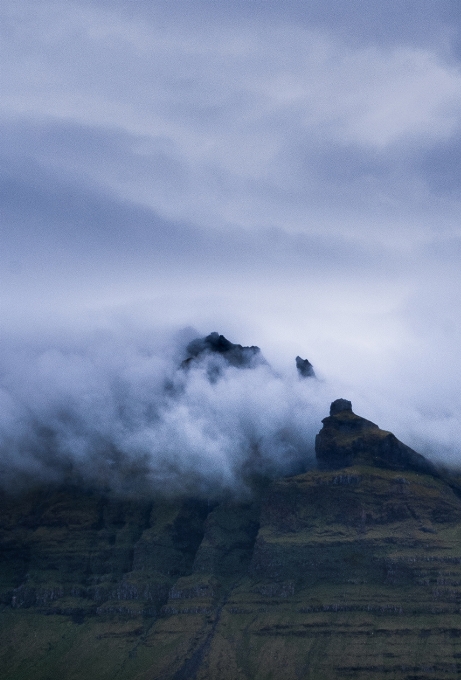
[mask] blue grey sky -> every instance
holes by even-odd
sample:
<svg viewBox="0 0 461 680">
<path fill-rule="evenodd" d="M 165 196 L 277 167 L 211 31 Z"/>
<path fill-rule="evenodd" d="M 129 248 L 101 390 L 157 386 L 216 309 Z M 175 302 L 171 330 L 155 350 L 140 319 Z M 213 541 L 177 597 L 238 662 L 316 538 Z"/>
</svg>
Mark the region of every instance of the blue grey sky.
<svg viewBox="0 0 461 680">
<path fill-rule="evenodd" d="M 33 337 L 65 326 L 89 332 L 123 317 L 147 328 L 195 327 L 201 334 L 217 330 L 244 344 L 259 344 L 276 369 L 284 370 L 298 353 L 311 359 L 320 378 L 357 404 L 356 410 L 428 450 L 440 439 L 452 458 L 461 461 L 461 395 L 460 391 L 461 289 L 460 265 L 461 45 L 459 3 L 446 0 L 365 1 L 162 0 L 4 0 L 0 10 L 1 223 L 0 312 L 5 333 Z"/>
</svg>

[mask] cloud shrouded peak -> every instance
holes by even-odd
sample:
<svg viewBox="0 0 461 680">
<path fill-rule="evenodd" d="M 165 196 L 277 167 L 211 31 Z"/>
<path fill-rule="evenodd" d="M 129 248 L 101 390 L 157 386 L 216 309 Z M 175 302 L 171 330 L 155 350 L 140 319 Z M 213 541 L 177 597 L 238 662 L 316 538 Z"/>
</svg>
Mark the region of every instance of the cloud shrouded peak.
<svg viewBox="0 0 461 680">
<path fill-rule="evenodd" d="M 81 469 L 91 452 L 103 452 L 104 474 L 121 459 L 149 469 L 152 451 L 168 452 L 170 471 L 188 462 L 222 487 L 239 477 L 239 454 L 251 442 L 268 466 L 295 459 L 307 426 L 299 415 L 324 389 L 326 401 L 347 392 L 364 412 L 419 451 L 456 465 L 459 455 L 460 236 L 461 63 L 459 50 L 459 6 L 450 0 L 389 2 L 6 0 L 1 7 L 0 142 L 2 228 L 0 249 L 0 309 L 3 327 L 2 426 L 8 443 L 4 451 L 26 451 L 29 471 L 36 464 L 30 451 L 48 451 L 48 472 L 66 458 Z M 142 316 L 149 328 L 219 328 L 226 338 L 242 339 L 242 349 L 220 342 L 188 335 L 176 357 L 146 349 L 131 325 Z M 114 316 L 125 317 L 125 334 L 111 358 L 101 342 L 88 342 Z M 76 336 L 87 338 L 70 351 L 60 342 L 60 324 L 76 328 Z M 268 364 L 259 361 L 260 354 L 252 353 L 250 341 L 262 346 Z M 251 357 L 252 371 L 243 371 L 232 363 Z M 318 380 L 300 380 L 314 362 Z M 206 339 L 188 356 L 186 346 L 197 337 Z M 21 361 L 14 343 L 28 348 Z M 190 369 L 177 369 L 189 357 Z"/>
<path fill-rule="evenodd" d="M 72 478 L 130 493 L 149 490 L 169 494 L 243 492 L 253 475 L 288 474 L 312 465 L 313 437 L 319 414 L 317 385 L 310 387 L 292 373 L 276 374 L 261 356 L 258 348 L 237 345 L 214 333 L 201 339 L 185 342 L 188 332 L 169 336 L 168 342 L 147 344 L 145 340 L 124 334 L 83 335 L 80 340 L 56 336 L 42 345 L 29 343 L 3 352 L 0 366 L 2 411 L 0 426 L 0 462 L 3 484 L 9 488 L 38 479 L 62 480 Z M 191 357 L 187 364 L 178 360 L 183 355 Z"/>
<path fill-rule="evenodd" d="M 221 357 L 228 365 L 240 368 L 253 368 L 258 365 L 267 363 L 262 355 L 259 347 L 255 346 L 249 346 L 245 347 L 239 344 L 232 343 L 228 339 L 216 332 L 215 331 L 203 338 L 196 338 L 189 343 L 186 349 L 187 356 L 181 365 L 188 367 L 195 360 L 199 360 L 204 357 L 208 358 L 214 355 Z"/>
</svg>

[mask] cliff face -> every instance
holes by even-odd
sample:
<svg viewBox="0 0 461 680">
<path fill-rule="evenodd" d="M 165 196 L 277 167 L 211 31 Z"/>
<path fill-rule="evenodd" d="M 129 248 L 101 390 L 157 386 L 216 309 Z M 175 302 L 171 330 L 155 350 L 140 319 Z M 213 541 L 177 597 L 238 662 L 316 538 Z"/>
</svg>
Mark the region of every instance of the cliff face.
<svg viewBox="0 0 461 680">
<path fill-rule="evenodd" d="M 329 416 L 322 421 L 323 427 L 316 438 L 316 456 L 320 468 L 329 469 L 337 469 L 355 464 L 368 465 L 391 469 L 409 470 L 439 476 L 436 468 L 426 459 L 398 440 L 392 433 L 382 430 L 375 424 L 353 413 L 351 402 L 343 399 L 339 399 L 332 403 Z"/>
<path fill-rule="evenodd" d="M 0 533 L 1 561 L 0 664 L 4 679 L 143 679 L 251 680 L 255 679 L 388 678 L 396 679 L 457 678 L 461 672 L 461 501 L 456 480 L 439 474 L 430 463 L 376 425 L 353 414 L 349 406 L 335 402 L 317 440 L 318 469 L 295 477 L 276 480 L 249 503 L 225 502 L 212 505 L 200 500 L 165 501 L 160 499 L 122 500 L 74 489 L 41 489 L 16 497 L 1 497 Z"/>
</svg>

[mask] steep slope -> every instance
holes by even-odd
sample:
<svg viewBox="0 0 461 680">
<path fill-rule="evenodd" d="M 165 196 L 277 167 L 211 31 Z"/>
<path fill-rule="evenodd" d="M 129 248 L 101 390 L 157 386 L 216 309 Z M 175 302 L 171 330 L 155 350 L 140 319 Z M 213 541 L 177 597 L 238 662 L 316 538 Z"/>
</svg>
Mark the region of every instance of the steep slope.
<svg viewBox="0 0 461 680">
<path fill-rule="evenodd" d="M 424 458 L 372 423 L 353 414 L 349 401 L 335 401 L 316 441 L 319 469 L 294 477 L 276 480 L 250 503 L 224 502 L 212 505 L 199 500 L 118 500 L 76 489 L 38 490 L 21 497 L 2 499 L 0 546 L 2 551 L 2 600 L 0 646 L 1 676 L 9 680 L 62 678 L 190 680 L 282 680 L 336 678 L 385 678 L 403 680 L 457 678 L 461 672 L 461 504 L 456 479 L 445 477 Z"/>
</svg>

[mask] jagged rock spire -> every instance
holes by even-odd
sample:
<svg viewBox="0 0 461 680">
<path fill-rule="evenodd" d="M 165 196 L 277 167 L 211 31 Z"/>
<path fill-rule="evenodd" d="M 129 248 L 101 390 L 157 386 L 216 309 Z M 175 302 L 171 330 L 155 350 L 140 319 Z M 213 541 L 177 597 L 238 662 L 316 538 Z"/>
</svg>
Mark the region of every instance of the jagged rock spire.
<svg viewBox="0 0 461 680">
<path fill-rule="evenodd" d="M 240 368 L 253 368 L 258 365 L 267 363 L 262 355 L 259 347 L 255 346 L 244 346 L 230 342 L 226 337 L 216 332 L 212 332 L 207 336 L 203 338 L 198 338 L 191 341 L 186 348 L 187 358 L 182 362 L 182 366 L 186 367 L 193 361 L 199 360 L 207 356 L 221 356 L 229 365 Z"/>
<path fill-rule="evenodd" d="M 315 373 L 312 365 L 308 359 L 303 359 L 299 356 L 297 356 L 295 362 L 296 360 L 296 365 L 299 375 L 303 378 L 311 377 L 315 377 Z"/>
</svg>

